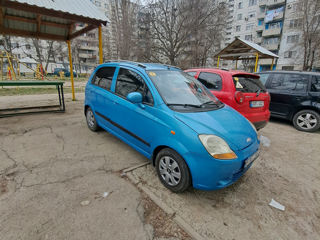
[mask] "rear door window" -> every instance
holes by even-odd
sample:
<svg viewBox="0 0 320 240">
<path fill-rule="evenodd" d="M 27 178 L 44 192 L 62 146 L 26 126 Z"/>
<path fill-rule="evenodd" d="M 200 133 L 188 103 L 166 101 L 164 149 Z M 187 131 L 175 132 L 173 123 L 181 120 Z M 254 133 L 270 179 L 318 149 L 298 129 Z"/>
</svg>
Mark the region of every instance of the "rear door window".
<svg viewBox="0 0 320 240">
<path fill-rule="evenodd" d="M 233 82 L 236 89 L 236 91 L 238 91 L 246 93 L 254 93 L 259 91 L 264 92 L 266 92 L 266 88 L 265 87 L 261 82 L 258 77 L 256 77 L 249 75 L 236 75 L 234 76 L 233 77 Z"/>
<path fill-rule="evenodd" d="M 110 90 L 112 81 L 116 67 L 103 67 L 98 70 L 92 80 L 92 84 L 98 86 L 107 90 Z"/>
<path fill-rule="evenodd" d="M 320 76 L 312 76 L 311 87 L 310 91 L 313 92 L 320 92 Z"/>
<path fill-rule="evenodd" d="M 220 91 L 222 88 L 222 79 L 220 76 L 220 75 L 213 73 L 201 72 L 198 78 L 199 81 L 205 86 L 209 89 L 211 90 Z"/>
<path fill-rule="evenodd" d="M 272 80 L 271 79 L 270 89 L 280 90 L 298 92 L 305 92 L 307 88 L 308 84 L 308 80 L 309 76 L 308 75 L 296 74 L 274 74 Z"/>
</svg>

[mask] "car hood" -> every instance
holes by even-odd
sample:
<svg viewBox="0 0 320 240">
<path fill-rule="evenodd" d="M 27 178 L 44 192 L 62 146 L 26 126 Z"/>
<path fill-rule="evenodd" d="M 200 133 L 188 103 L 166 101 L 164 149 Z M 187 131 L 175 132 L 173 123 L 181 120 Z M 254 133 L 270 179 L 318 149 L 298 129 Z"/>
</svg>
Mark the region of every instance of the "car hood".
<svg viewBox="0 0 320 240">
<path fill-rule="evenodd" d="M 230 107 L 226 106 L 222 108 L 217 110 L 205 112 L 194 112 L 190 113 L 180 112 L 175 112 L 175 117 L 182 122 L 191 128 L 199 134 L 213 134 L 218 136 L 224 139 L 230 146 L 234 150 L 240 150 L 245 148 L 253 143 L 257 141 L 257 135 L 255 131 L 252 127 L 248 120 L 239 113 Z"/>
</svg>

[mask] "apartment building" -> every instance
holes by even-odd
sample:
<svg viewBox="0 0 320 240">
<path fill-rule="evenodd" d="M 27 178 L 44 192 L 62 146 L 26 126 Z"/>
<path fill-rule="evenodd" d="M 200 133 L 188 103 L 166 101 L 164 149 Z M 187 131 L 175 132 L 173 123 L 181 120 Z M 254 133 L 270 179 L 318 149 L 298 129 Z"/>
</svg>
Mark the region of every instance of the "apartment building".
<svg viewBox="0 0 320 240">
<path fill-rule="evenodd" d="M 227 21 L 227 25 L 225 39 L 225 45 L 229 44 L 237 37 L 254 42 L 264 47 L 279 56 L 279 58 L 274 65 L 272 69 L 287 70 L 302 70 L 303 62 L 303 51 L 301 42 L 302 38 L 301 25 L 301 21 L 297 16 L 297 8 L 299 0 L 227 0 L 229 11 L 229 16 Z M 260 60 L 258 69 L 259 71 L 270 70 L 272 62 L 272 60 L 266 59 Z"/>
</svg>

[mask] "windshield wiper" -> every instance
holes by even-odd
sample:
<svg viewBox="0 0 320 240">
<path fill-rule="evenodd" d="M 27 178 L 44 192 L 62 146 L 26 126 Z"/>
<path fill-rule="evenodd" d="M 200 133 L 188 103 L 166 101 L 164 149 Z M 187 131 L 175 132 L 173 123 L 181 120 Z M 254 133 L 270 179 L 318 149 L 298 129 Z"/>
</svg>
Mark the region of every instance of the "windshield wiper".
<svg viewBox="0 0 320 240">
<path fill-rule="evenodd" d="M 257 97 L 260 95 L 261 91 L 261 89 L 259 89 L 255 92 L 257 93 L 256 96 Z"/>
<path fill-rule="evenodd" d="M 192 107 L 201 108 L 201 105 L 189 104 L 180 104 L 172 103 L 168 103 L 167 106 L 184 106 L 185 108 L 188 107 Z"/>
<path fill-rule="evenodd" d="M 206 102 L 205 102 L 200 105 L 201 107 L 207 104 L 218 106 L 221 104 L 215 103 L 212 101 L 208 101 Z"/>
</svg>

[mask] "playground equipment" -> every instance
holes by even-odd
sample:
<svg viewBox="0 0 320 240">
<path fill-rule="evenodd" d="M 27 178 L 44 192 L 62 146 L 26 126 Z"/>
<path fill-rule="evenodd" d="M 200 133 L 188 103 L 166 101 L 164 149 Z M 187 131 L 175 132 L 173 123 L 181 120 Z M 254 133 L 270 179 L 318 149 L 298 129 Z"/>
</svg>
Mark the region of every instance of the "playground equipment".
<svg viewBox="0 0 320 240">
<path fill-rule="evenodd" d="M 38 80 L 44 80 L 45 74 L 42 64 L 38 63 L 36 69 L 34 69 L 26 64 L 22 62 L 20 62 L 18 58 L 14 55 L 9 53 L 5 50 L 0 50 L 1 66 L 1 80 L 4 80 L 4 75 L 6 78 L 6 80 L 16 80 L 21 78 L 20 68 L 20 64 L 31 70 L 34 74 Z M 7 65 L 6 70 L 7 68 L 6 74 L 4 74 L 4 69 L 5 65 Z"/>
</svg>

